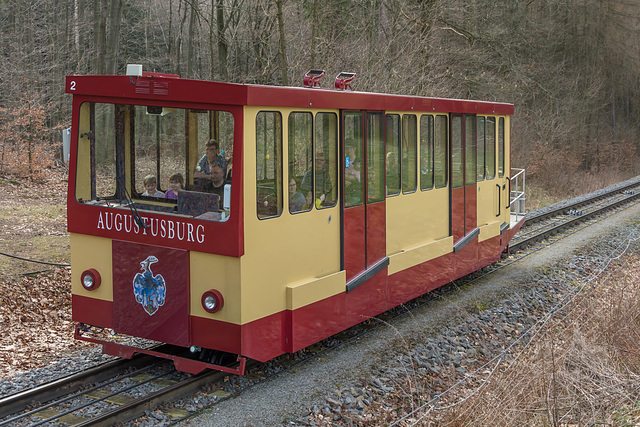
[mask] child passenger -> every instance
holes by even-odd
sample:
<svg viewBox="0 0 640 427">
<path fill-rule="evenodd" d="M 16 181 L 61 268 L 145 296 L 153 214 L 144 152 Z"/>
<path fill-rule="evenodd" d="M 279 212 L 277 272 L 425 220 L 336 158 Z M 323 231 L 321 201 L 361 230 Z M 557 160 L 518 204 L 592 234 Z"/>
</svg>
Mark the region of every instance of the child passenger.
<svg viewBox="0 0 640 427">
<path fill-rule="evenodd" d="M 157 189 L 157 178 L 153 175 L 146 175 L 143 181 L 144 185 L 146 191 L 141 196 L 148 196 L 161 198 L 164 197 L 164 193 L 158 190 Z"/>
<path fill-rule="evenodd" d="M 165 193 L 165 198 L 170 199 L 177 200 L 178 194 L 178 190 L 183 189 L 184 183 L 183 177 L 179 172 L 170 176 L 169 181 L 169 185 L 170 189 Z"/>
</svg>

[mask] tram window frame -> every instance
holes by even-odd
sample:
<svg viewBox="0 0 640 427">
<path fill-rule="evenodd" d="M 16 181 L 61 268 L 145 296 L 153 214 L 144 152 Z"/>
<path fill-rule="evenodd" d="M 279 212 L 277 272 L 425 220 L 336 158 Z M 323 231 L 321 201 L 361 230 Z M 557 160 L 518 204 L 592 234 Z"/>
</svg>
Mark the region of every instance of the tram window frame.
<svg viewBox="0 0 640 427">
<path fill-rule="evenodd" d="M 307 111 L 294 111 L 289 114 L 288 121 L 288 164 L 287 187 L 288 189 L 287 196 L 289 208 L 289 213 L 296 214 L 310 211 L 314 203 L 307 203 L 307 198 L 301 190 L 302 183 L 306 174 L 310 172 L 313 177 L 314 171 L 314 118 L 312 113 Z M 293 178 L 296 182 L 296 192 L 302 195 L 304 201 L 298 210 L 293 209 L 290 183 Z M 299 132 L 296 117 L 305 118 L 301 124 L 303 127 Z M 298 165 L 303 165 L 303 171 L 301 174 L 296 170 Z"/>
<path fill-rule="evenodd" d="M 496 124 L 496 116 L 487 116 L 485 123 L 485 143 L 486 151 L 485 155 L 486 163 L 486 179 L 489 180 L 494 179 L 496 175 L 496 133 L 497 129 Z"/>
<path fill-rule="evenodd" d="M 486 153 L 486 146 L 485 148 L 486 141 L 485 130 L 486 116 L 477 116 L 476 125 L 476 148 L 477 156 L 476 154 L 477 173 L 476 180 L 480 182 L 485 180 L 486 168 L 486 161 L 485 157 Z"/>
<path fill-rule="evenodd" d="M 434 188 L 434 172 L 435 174 L 434 166 L 435 162 L 434 151 L 434 132 L 435 120 L 433 115 L 427 114 L 420 116 L 420 187 L 423 192 Z"/>
<path fill-rule="evenodd" d="M 280 111 L 262 110 L 256 114 L 256 132 L 255 136 L 256 144 L 256 212 L 258 219 L 263 220 L 281 216 L 283 209 L 282 178 L 283 178 L 282 156 L 283 134 L 282 114 Z M 260 176 L 264 177 L 263 181 L 269 180 L 269 172 L 272 172 L 273 186 L 267 190 L 273 190 L 273 194 L 267 194 L 261 198 L 260 190 L 265 188 L 260 186 Z M 260 209 L 261 203 L 265 208 L 269 207 L 268 200 L 266 200 L 269 195 L 273 195 L 275 199 L 276 214 L 270 214 L 266 213 L 261 216 Z M 267 133 L 270 124 L 272 126 L 273 136 L 273 150 L 266 149 L 260 150 L 261 142 L 266 148 L 269 142 L 267 138 Z M 271 154 L 275 155 L 273 159 L 270 163 L 274 166 L 270 170 L 266 161 L 271 160 Z M 272 114 L 272 123 L 267 123 L 267 114 Z M 264 114 L 264 123 L 261 129 L 260 119 Z M 264 142 L 260 136 L 260 130 L 263 130 Z M 261 170 L 259 159 L 264 159 Z"/>
<path fill-rule="evenodd" d="M 434 182 L 435 188 L 443 188 L 448 186 L 449 182 L 449 115 L 439 114 L 434 117 Z"/>
<path fill-rule="evenodd" d="M 400 165 L 401 139 L 400 140 L 401 131 L 400 114 L 385 114 L 385 144 L 386 148 L 385 169 L 385 179 L 386 177 L 385 191 L 386 197 L 394 197 L 400 194 L 401 190 L 401 169 Z M 396 192 L 389 192 L 389 182 L 395 182 L 395 186 L 391 189 Z"/>
<path fill-rule="evenodd" d="M 314 117 L 314 156 L 313 189 L 313 205 L 317 209 L 324 209 L 336 206 L 338 199 L 338 158 L 339 154 L 338 145 L 338 117 L 336 113 L 330 112 L 317 112 Z M 323 154 L 325 160 L 324 167 L 326 169 L 331 187 L 330 191 L 324 191 L 327 187 L 321 188 L 316 185 L 318 173 L 317 166 L 318 154 Z M 324 200 L 321 198 L 324 193 Z"/>
<path fill-rule="evenodd" d="M 403 114 L 402 121 L 401 142 L 402 140 L 401 153 L 402 157 L 401 164 L 401 176 L 402 194 L 408 194 L 415 193 L 417 189 L 417 116 L 414 114 Z"/>
<path fill-rule="evenodd" d="M 118 104 L 110 103 L 88 102 L 90 110 L 91 131 L 87 137 L 90 141 L 90 178 L 91 193 L 90 200 L 108 200 L 118 198 L 122 198 L 123 194 L 118 194 L 121 184 L 118 183 L 119 177 L 123 175 L 122 165 L 118 165 L 118 143 L 117 139 L 121 137 L 116 134 L 124 131 L 125 120 L 118 112 Z M 114 163 L 108 164 L 109 154 L 113 155 Z M 78 151 L 80 151 L 81 141 L 83 135 L 79 135 Z M 103 162 L 97 160 L 101 153 L 104 157 Z M 104 141 L 105 150 L 101 149 L 100 141 Z M 81 178 L 76 175 L 76 186 Z M 116 180 L 108 184 L 111 179 L 109 175 Z M 108 125 L 117 123 L 116 128 Z M 101 133 L 104 133 L 103 138 L 99 138 Z M 101 120 L 105 125 L 100 126 Z"/>
<path fill-rule="evenodd" d="M 452 188 L 459 188 L 464 186 L 464 155 L 463 124 L 463 115 L 452 115 L 451 122 L 451 165 L 452 169 L 451 174 L 451 184 Z"/>
<path fill-rule="evenodd" d="M 500 117 L 498 124 L 498 176 L 503 179 L 505 172 L 505 122 L 504 117 Z"/>
<path fill-rule="evenodd" d="M 365 160 L 364 143 L 365 134 L 364 123 L 366 119 L 362 111 L 348 111 L 343 114 L 343 123 L 344 151 L 341 159 L 343 171 L 343 196 L 345 208 L 351 208 L 361 206 L 365 204 L 364 179 L 362 174 L 365 169 L 363 166 Z M 361 164 L 359 172 L 352 165 L 358 160 Z"/>
<path fill-rule="evenodd" d="M 476 184 L 477 168 L 477 159 L 476 128 L 476 115 L 466 115 L 465 132 L 465 186 Z M 470 131 L 469 127 L 473 128 Z"/>
<path fill-rule="evenodd" d="M 144 176 L 153 175 L 156 181 L 156 190 L 165 193 L 169 188 L 169 178 L 177 172 L 183 176 L 183 188 L 192 193 L 209 193 L 189 184 L 190 171 L 197 166 L 197 155 L 194 151 L 197 144 L 198 126 L 192 121 L 197 113 L 207 113 L 210 120 L 214 111 L 225 111 L 230 115 L 227 121 L 230 126 L 228 130 L 232 135 L 235 130 L 235 115 L 229 110 L 195 110 L 188 108 L 177 107 L 171 104 L 153 105 L 137 103 L 125 104 L 87 101 L 80 105 L 78 148 L 76 161 L 89 163 L 89 168 L 79 168 L 75 178 L 77 200 L 81 203 L 102 203 L 108 200 L 107 207 L 122 208 L 132 204 L 137 210 L 179 216 L 186 216 L 218 222 L 227 222 L 231 213 L 227 210 L 224 215 L 201 216 L 203 210 L 212 208 L 208 203 L 214 200 L 205 196 L 192 196 L 201 199 L 200 210 L 190 210 L 191 204 L 181 206 L 176 198 L 145 196 Z M 218 206 L 217 212 L 222 212 L 223 206 Z"/>
<path fill-rule="evenodd" d="M 382 113 L 374 112 L 367 112 L 367 176 L 362 178 L 363 182 L 366 182 L 366 199 L 368 204 L 384 201 L 385 197 L 384 183 L 385 181 L 385 171 L 384 166 L 386 154 L 385 153 L 385 142 L 384 127 L 386 119 Z"/>
</svg>

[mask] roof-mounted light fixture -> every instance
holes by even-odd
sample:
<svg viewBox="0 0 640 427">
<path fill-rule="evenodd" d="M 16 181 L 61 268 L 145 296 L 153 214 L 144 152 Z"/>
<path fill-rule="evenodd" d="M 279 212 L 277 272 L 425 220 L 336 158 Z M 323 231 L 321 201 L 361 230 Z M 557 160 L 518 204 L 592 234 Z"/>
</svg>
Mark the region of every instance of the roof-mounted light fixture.
<svg viewBox="0 0 640 427">
<path fill-rule="evenodd" d="M 309 87 L 320 87 L 319 79 L 323 77 L 325 73 L 325 70 L 314 69 L 310 69 L 305 75 L 303 80 L 304 86 Z"/>
<path fill-rule="evenodd" d="M 335 88 L 339 90 L 351 90 L 351 82 L 356 78 L 356 73 L 342 72 L 336 77 L 335 82 Z"/>
</svg>

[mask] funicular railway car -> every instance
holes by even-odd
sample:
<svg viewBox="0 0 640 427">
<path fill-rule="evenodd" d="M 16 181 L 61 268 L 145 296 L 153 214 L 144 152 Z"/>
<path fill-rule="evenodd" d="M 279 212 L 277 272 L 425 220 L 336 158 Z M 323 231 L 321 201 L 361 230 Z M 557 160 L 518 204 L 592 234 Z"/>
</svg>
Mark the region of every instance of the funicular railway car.
<svg viewBox="0 0 640 427">
<path fill-rule="evenodd" d="M 170 75 L 137 72 L 136 76 L 67 76 L 66 91 L 73 95 L 72 137 L 68 201 L 68 227 L 71 237 L 73 319 L 77 338 L 102 344 L 103 352 L 128 358 L 138 351 L 173 359 L 178 369 L 194 373 L 210 368 L 243 374 L 246 358 L 265 361 L 284 353 L 296 351 L 498 260 L 525 217 L 510 210 L 510 118 L 515 108 L 511 104 L 370 93 L 343 90 L 352 76 L 340 75 L 335 89 L 318 88 L 315 80 L 307 87 L 278 87 L 189 80 Z M 116 338 L 124 336 L 138 337 L 167 344 L 158 348 L 135 347 Z M 223 365 L 221 355 L 230 355 L 239 363 Z M 103 327 L 118 335 L 97 334 Z"/>
</svg>

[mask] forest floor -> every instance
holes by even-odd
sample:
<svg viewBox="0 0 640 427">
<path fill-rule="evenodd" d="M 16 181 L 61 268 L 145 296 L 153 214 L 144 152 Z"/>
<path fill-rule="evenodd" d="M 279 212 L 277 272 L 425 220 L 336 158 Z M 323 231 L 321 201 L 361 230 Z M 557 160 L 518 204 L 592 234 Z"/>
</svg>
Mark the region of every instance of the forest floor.
<svg viewBox="0 0 640 427">
<path fill-rule="evenodd" d="M 64 169 L 44 170 L 41 180 L 36 181 L 0 176 L 0 253 L 0 309 L 0 323 L 3 327 L 3 332 L 0 336 L 0 377 L 6 377 L 46 365 L 57 358 L 85 344 L 73 340 L 73 324 L 71 320 L 71 293 L 70 272 L 68 268 L 21 260 L 6 255 L 57 264 L 68 264 L 70 259 L 66 212 L 67 173 Z"/>
</svg>

